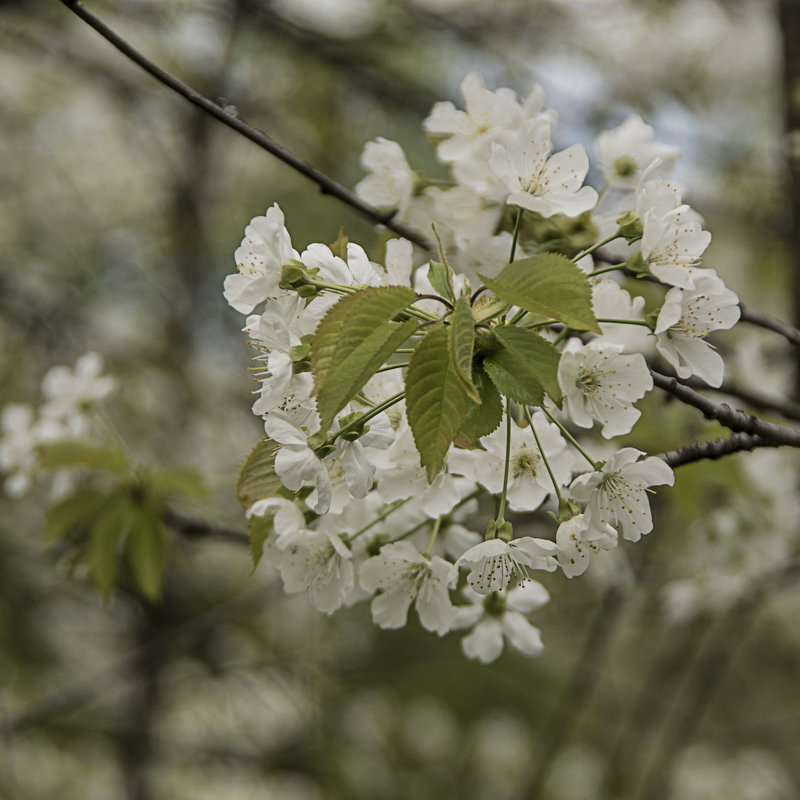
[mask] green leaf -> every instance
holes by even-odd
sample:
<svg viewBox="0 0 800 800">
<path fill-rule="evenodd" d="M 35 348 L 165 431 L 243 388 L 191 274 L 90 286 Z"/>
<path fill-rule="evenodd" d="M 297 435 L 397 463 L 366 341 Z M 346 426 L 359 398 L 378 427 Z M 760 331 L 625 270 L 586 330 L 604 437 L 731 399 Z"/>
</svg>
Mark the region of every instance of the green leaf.
<svg viewBox="0 0 800 800">
<path fill-rule="evenodd" d="M 562 396 L 557 377 L 560 353 L 550 342 L 529 330 L 513 326 L 499 326 L 493 329 L 493 333 L 506 352 L 512 356 L 513 362 L 503 360 L 503 364 L 514 363 L 516 367 L 514 373 L 523 384 L 527 384 L 532 376 L 560 408 Z M 492 354 L 492 358 L 497 354 Z"/>
<path fill-rule="evenodd" d="M 367 287 L 343 297 L 329 310 L 319 325 L 312 341 L 311 364 L 323 430 L 328 428 L 334 415 L 355 395 L 374 372 L 399 345 L 417 326 L 408 321 L 401 325 L 388 323 L 407 306 L 414 302 L 416 295 L 410 288 L 398 286 Z"/>
<path fill-rule="evenodd" d="M 508 351 L 501 350 L 484 360 L 484 368 L 498 390 L 507 397 L 516 402 L 528 405 L 540 405 L 544 398 L 544 389 L 536 379 L 528 375 L 524 381 L 519 377 L 514 359 Z"/>
<path fill-rule="evenodd" d="M 134 508 L 127 548 L 128 563 L 136 586 L 146 599 L 153 602 L 160 598 L 162 581 L 165 568 L 169 541 L 167 532 L 161 519 L 159 505 L 149 504 Z"/>
<path fill-rule="evenodd" d="M 274 458 L 278 445 L 268 437 L 264 437 L 259 443 L 254 446 L 242 464 L 238 474 L 236 489 L 237 498 L 246 509 L 252 506 L 257 500 L 269 497 L 278 493 L 283 487 L 274 469 Z"/>
<path fill-rule="evenodd" d="M 449 337 L 447 329 L 440 323 L 431 328 L 427 335 L 420 341 L 411 357 L 406 377 L 406 394 L 407 416 L 422 463 L 426 467 L 428 480 L 432 481 L 441 468 L 449 448 L 469 408 L 470 401 L 463 383 L 452 363 L 449 353 Z"/>
<path fill-rule="evenodd" d="M 448 264 L 434 261 L 431 260 L 428 272 L 428 280 L 436 293 L 450 301 L 451 303 L 455 301 L 452 276 L 452 271 Z"/>
<path fill-rule="evenodd" d="M 366 336 L 361 343 L 337 364 L 317 393 L 317 406 L 323 431 L 328 429 L 336 413 L 342 409 L 351 399 L 357 395 L 364 385 L 381 365 L 416 331 L 417 325 L 413 319 L 402 322 L 386 322 Z"/>
<path fill-rule="evenodd" d="M 591 286 L 587 277 L 576 265 L 563 255 L 556 253 L 543 253 L 508 264 L 495 278 L 480 277 L 488 288 L 503 300 L 531 312 L 547 315 L 577 330 L 586 330 L 601 333 L 593 311 Z"/>
<path fill-rule="evenodd" d="M 44 519 L 44 540 L 47 545 L 58 541 L 77 529 L 88 529 L 109 499 L 108 494 L 96 488 L 87 487 L 78 490 L 72 494 L 56 503 L 49 508 Z"/>
<path fill-rule="evenodd" d="M 484 298 L 478 298 L 485 302 L 477 302 L 473 308 L 473 314 L 476 325 L 485 322 L 499 315 L 504 314 L 508 311 L 510 305 L 498 297 Z"/>
<path fill-rule="evenodd" d="M 119 545 L 128 536 L 136 519 L 136 510 L 125 497 L 115 496 L 94 523 L 91 529 L 87 552 L 89 574 L 105 600 L 112 593 L 117 581 L 119 565 Z"/>
<path fill-rule="evenodd" d="M 347 260 L 347 246 L 349 242 L 349 238 L 345 235 L 343 227 L 340 227 L 337 238 L 334 242 L 328 245 L 329 248 L 334 256 L 340 258 L 346 262 Z"/>
<path fill-rule="evenodd" d="M 491 433 L 496 430 L 502 420 L 503 408 L 503 402 L 496 388 L 481 366 L 474 371 L 472 377 L 481 399 L 480 404 L 472 404 L 458 432 L 472 440 L 476 440 Z"/>
<path fill-rule="evenodd" d="M 44 444 L 40 444 L 37 448 L 41 467 L 45 469 L 55 469 L 83 467 L 89 469 L 121 473 L 128 470 L 129 464 L 126 453 L 119 449 L 105 446 L 99 446 L 80 439 L 64 439 Z"/>
<path fill-rule="evenodd" d="M 251 556 L 254 570 L 259 563 L 263 555 L 263 548 L 266 541 L 274 529 L 273 525 L 274 515 L 270 514 L 265 516 L 251 516 L 248 522 L 248 530 Z"/>
<path fill-rule="evenodd" d="M 475 325 L 468 297 L 461 296 L 456 300 L 453 311 L 449 318 L 448 335 L 448 345 L 451 362 L 463 384 L 467 393 L 475 403 L 480 403 L 481 399 L 477 389 L 472 379 L 472 364 L 475 342 Z"/>
<path fill-rule="evenodd" d="M 148 472 L 150 482 L 154 489 L 163 496 L 178 496 L 193 499 L 202 500 L 207 496 L 208 490 L 203 477 L 199 471 L 191 467 L 185 466 L 174 466 L 170 467 L 153 469 Z"/>
</svg>

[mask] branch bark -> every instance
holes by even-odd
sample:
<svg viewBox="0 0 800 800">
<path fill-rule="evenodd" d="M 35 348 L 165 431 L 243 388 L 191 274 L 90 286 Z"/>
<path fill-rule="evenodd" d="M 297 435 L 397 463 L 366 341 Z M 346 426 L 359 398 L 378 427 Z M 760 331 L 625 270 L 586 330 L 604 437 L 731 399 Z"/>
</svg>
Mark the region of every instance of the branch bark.
<svg viewBox="0 0 800 800">
<path fill-rule="evenodd" d="M 384 226 L 426 250 L 430 250 L 430 243 L 418 232 L 392 219 L 395 212 L 384 213 L 364 201 L 353 192 L 276 142 L 263 132 L 251 126 L 238 117 L 230 114 L 223 107 L 197 92 L 148 59 L 76 0 L 60 0 L 63 4 L 128 58 L 157 80 L 196 106 L 282 161 L 317 184 L 322 192 L 337 198 L 367 218 Z"/>
<path fill-rule="evenodd" d="M 717 404 L 699 394 L 689 387 L 682 384 L 676 379 L 651 370 L 655 385 L 671 394 L 684 403 L 700 410 L 706 418 L 715 420 L 735 432 L 760 437 L 766 446 L 787 446 L 800 447 L 800 429 L 787 427 L 764 421 L 754 415 L 732 409 L 727 403 Z"/>
</svg>

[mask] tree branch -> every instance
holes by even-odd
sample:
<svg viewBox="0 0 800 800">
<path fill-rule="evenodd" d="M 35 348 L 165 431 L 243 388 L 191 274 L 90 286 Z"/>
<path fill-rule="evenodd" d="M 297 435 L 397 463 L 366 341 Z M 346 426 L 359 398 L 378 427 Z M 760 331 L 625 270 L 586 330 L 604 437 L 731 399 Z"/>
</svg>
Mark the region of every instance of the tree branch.
<svg viewBox="0 0 800 800">
<path fill-rule="evenodd" d="M 761 312 L 754 311 L 740 304 L 741 317 L 741 321 L 746 322 L 761 327 L 779 334 L 785 338 L 792 344 L 796 346 L 800 346 L 800 330 L 773 318 Z"/>
<path fill-rule="evenodd" d="M 762 447 L 775 447 L 780 445 L 766 441 L 759 436 L 742 433 L 735 433 L 728 437 L 707 441 L 696 441 L 675 450 L 657 455 L 671 467 L 674 468 L 701 460 L 708 459 L 714 460 L 738 452 L 749 451 Z"/>
<path fill-rule="evenodd" d="M 694 389 L 700 389 L 736 397 L 752 407 L 762 411 L 771 411 L 791 420 L 800 421 L 800 405 L 786 400 L 770 397 L 752 389 L 742 387 L 735 383 L 726 381 L 719 387 L 709 386 L 696 377 L 681 381 L 681 383 Z"/>
<path fill-rule="evenodd" d="M 766 422 L 751 414 L 733 409 L 727 404 L 717 404 L 699 394 L 689 387 L 682 384 L 675 378 L 668 377 L 650 369 L 655 385 L 671 394 L 681 401 L 698 409 L 709 419 L 713 419 L 735 432 L 759 437 L 764 440 L 764 446 L 786 446 L 800 447 L 800 430 Z"/>
<path fill-rule="evenodd" d="M 392 219 L 395 213 L 384 213 L 364 201 L 351 191 L 282 146 L 261 131 L 250 126 L 237 116 L 233 116 L 221 106 L 195 91 L 159 67 L 134 48 L 76 0 L 60 0 L 63 4 L 128 58 L 157 80 L 193 104 L 279 159 L 317 184 L 323 193 L 335 197 L 369 219 L 384 226 L 426 250 L 431 246 L 421 234 Z"/>
</svg>

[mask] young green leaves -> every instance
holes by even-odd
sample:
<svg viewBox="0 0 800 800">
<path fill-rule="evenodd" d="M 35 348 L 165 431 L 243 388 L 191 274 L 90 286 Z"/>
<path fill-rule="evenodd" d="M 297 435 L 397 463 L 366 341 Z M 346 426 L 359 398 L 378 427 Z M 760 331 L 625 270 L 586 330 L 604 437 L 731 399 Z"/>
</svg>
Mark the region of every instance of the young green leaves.
<svg viewBox="0 0 800 800">
<path fill-rule="evenodd" d="M 417 346 L 410 360 L 406 380 L 406 403 L 408 420 L 422 464 L 426 468 L 428 480 L 432 481 L 443 465 L 447 453 L 470 406 L 470 398 L 460 371 L 451 355 L 449 326 L 437 323 L 427 334 Z"/>
<path fill-rule="evenodd" d="M 327 430 L 336 414 L 355 396 L 374 373 L 417 328 L 413 318 L 402 322 L 391 321 L 416 299 L 416 294 L 410 288 L 398 286 L 367 287 L 343 297 L 330 309 L 319 325 L 312 343 L 311 363 L 322 430 Z"/>
<path fill-rule="evenodd" d="M 591 286 L 587 278 L 576 265 L 563 255 L 555 253 L 543 253 L 508 264 L 494 279 L 479 275 L 487 287 L 508 304 L 518 306 L 530 312 L 545 315 L 577 330 L 585 330 L 602 333 L 593 312 Z"/>
</svg>

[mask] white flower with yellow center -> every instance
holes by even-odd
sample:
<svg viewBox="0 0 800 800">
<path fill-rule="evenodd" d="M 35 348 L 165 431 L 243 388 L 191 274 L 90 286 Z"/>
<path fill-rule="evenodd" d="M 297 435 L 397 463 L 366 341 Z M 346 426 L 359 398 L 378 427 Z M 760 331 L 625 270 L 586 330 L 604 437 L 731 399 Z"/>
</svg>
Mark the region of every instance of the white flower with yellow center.
<svg viewBox="0 0 800 800">
<path fill-rule="evenodd" d="M 549 602 L 549 592 L 539 583 L 534 580 L 509 591 L 482 595 L 465 588 L 464 595 L 471 604 L 457 607 L 453 628 L 461 629 L 471 627 L 472 631 L 460 641 L 462 650 L 467 657 L 486 664 L 494 661 L 502 654 L 505 639 L 517 650 L 527 656 L 537 656 L 544 650 L 539 629 L 530 622 L 526 615 Z"/>
<path fill-rule="evenodd" d="M 711 386 L 717 387 L 721 385 L 724 373 L 724 363 L 720 355 L 703 338 L 713 331 L 731 328 L 739 320 L 738 296 L 726 286 L 713 270 L 706 270 L 704 275 L 695 279 L 695 290 L 673 287 L 667 294 L 657 320 L 655 331 L 658 350 L 675 369 L 679 378 L 687 378 L 695 374 Z"/>
<path fill-rule="evenodd" d="M 507 503 L 513 511 L 532 511 L 539 507 L 553 490 L 553 485 L 530 426 L 520 427 L 512 422 Z M 459 473 L 482 485 L 492 494 L 499 494 L 502 490 L 505 466 L 506 444 L 506 419 L 504 415 L 503 421 L 493 433 L 479 440 L 486 452 L 454 449 L 449 458 L 449 468 L 452 472 Z M 548 422 L 540 410 L 532 415 L 535 430 L 554 475 L 560 486 L 567 485 L 572 477 L 573 458 L 556 426 Z"/>
<path fill-rule="evenodd" d="M 558 369 L 558 381 L 564 395 L 566 409 L 571 419 L 580 427 L 590 428 L 595 420 L 602 422 L 602 436 L 609 438 L 629 432 L 641 414 L 632 404 L 653 387 L 652 377 L 643 356 L 639 354 L 623 354 L 619 346 L 596 341 L 584 346 L 570 344 L 561 357 Z"/>
<path fill-rule="evenodd" d="M 493 142 L 489 162 L 491 168 L 509 192 L 506 202 L 537 212 L 545 217 L 561 214 L 574 217 L 594 207 L 598 199 L 598 193 L 591 187 L 582 185 L 589 167 L 588 157 L 582 145 L 577 144 L 551 156 L 550 125 L 546 119 L 540 118 L 526 121 L 518 132 L 507 137 L 502 144 Z"/>
<path fill-rule="evenodd" d="M 456 561 L 452 576 L 452 585 L 456 582 L 459 568 L 463 566 L 467 568 L 472 567 L 467 578 L 468 585 L 479 594 L 487 594 L 504 589 L 514 577 L 521 586 L 531 579 L 531 572 L 535 570 L 555 571 L 557 564 L 556 560 L 557 548 L 556 542 L 530 537 L 522 537 L 508 542 L 501 539 L 489 539 L 474 546 L 461 555 Z"/>
<path fill-rule="evenodd" d="M 245 237 L 234 255 L 239 272 L 226 276 L 224 283 L 224 297 L 235 310 L 245 314 L 251 313 L 255 306 L 267 299 L 285 295 L 287 291 L 279 287 L 282 266 L 291 259 L 298 259 L 298 254 L 292 247 L 290 235 L 285 227 L 283 211 L 275 204 L 262 216 L 253 218 L 245 229 Z"/>
<path fill-rule="evenodd" d="M 575 479 L 570 487 L 570 494 L 576 500 L 587 503 L 585 511 L 586 530 L 582 536 L 588 540 L 603 538 L 608 524 L 621 530 L 623 537 L 630 541 L 637 541 L 652 530 L 653 524 L 647 490 L 652 485 L 674 485 L 674 475 L 672 469 L 659 457 L 648 457 L 641 461 L 636 460 L 645 453 L 634 448 L 623 448 L 613 455 L 600 471 L 584 474 Z"/>
<path fill-rule="evenodd" d="M 405 625 L 410 604 L 414 600 L 422 626 L 443 636 L 450 628 L 456 613 L 450 601 L 448 586 L 452 564 L 435 555 L 429 559 L 418 552 L 408 540 L 384 545 L 379 554 L 363 562 L 359 570 L 359 578 L 362 588 L 369 592 L 382 591 L 372 599 L 371 608 L 374 622 L 383 628 L 399 628 Z"/>
</svg>

